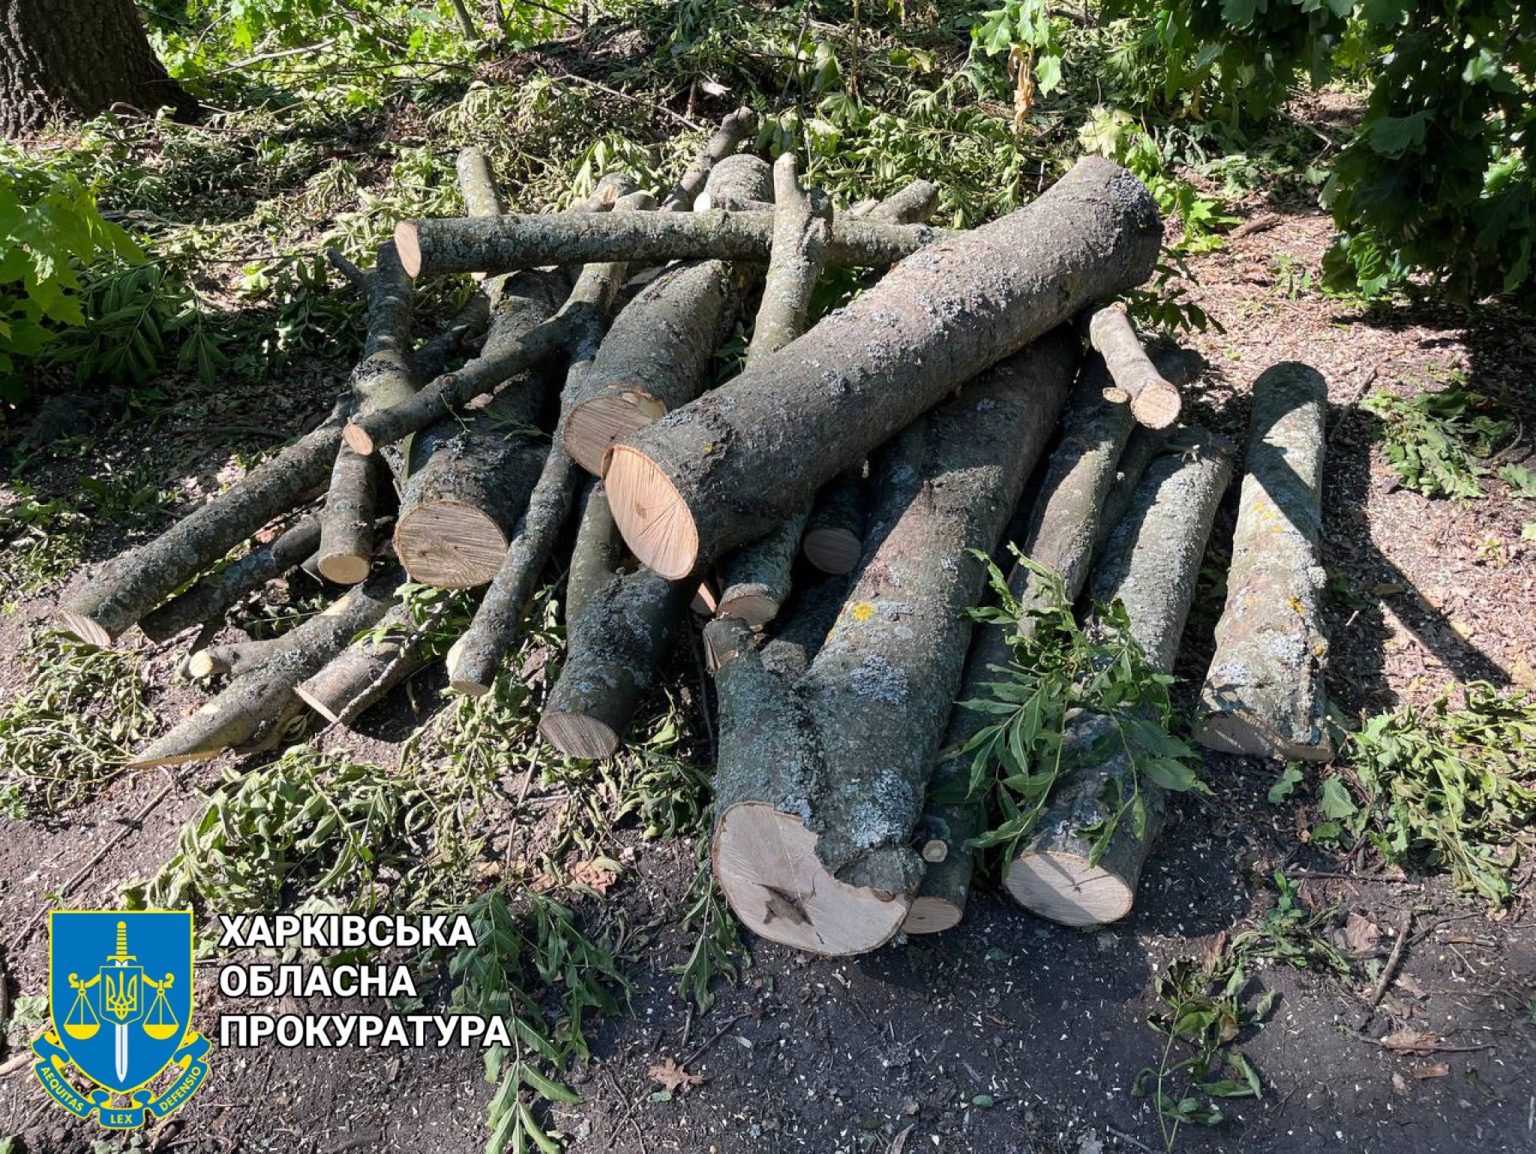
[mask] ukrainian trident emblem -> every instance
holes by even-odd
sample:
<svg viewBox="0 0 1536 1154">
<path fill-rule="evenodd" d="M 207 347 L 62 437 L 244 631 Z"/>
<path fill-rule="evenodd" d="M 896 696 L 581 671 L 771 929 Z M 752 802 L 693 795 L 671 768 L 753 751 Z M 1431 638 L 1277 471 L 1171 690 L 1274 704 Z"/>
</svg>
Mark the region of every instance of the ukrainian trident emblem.
<svg viewBox="0 0 1536 1154">
<path fill-rule="evenodd" d="M 123 913 L 59 911 L 50 916 L 50 993 L 52 1028 L 32 1044 L 40 1060 L 33 1067 L 44 1088 L 66 1109 L 82 1119 L 98 1113 L 102 1125 L 121 1130 L 142 1125 L 146 1115 L 165 1117 L 185 1102 L 206 1077 L 208 1040 L 186 1026 L 192 1010 L 192 915 L 188 910 Z M 83 1094 L 66 1076 L 71 1065 L 98 1087 Z"/>
</svg>

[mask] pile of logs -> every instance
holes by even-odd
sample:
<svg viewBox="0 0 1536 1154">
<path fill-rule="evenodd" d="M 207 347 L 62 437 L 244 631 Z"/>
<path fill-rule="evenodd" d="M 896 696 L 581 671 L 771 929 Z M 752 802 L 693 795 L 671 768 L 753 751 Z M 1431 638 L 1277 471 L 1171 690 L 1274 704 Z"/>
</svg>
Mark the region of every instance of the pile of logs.
<svg viewBox="0 0 1536 1154">
<path fill-rule="evenodd" d="M 349 387 L 326 420 L 162 534 L 89 576 L 60 612 L 79 639 L 105 646 L 135 625 L 157 643 L 202 627 L 187 666 L 194 675 L 229 679 L 208 704 L 138 753 L 134 765 L 157 766 L 274 745 L 309 711 L 344 725 L 426 664 L 434 651 L 400 591 L 403 583 L 482 591 L 474 618 L 446 656 L 451 692 L 486 694 L 518 640 L 530 599 L 563 568 L 567 650 L 539 720 L 542 738 L 568 757 L 609 758 L 697 613 L 719 704 L 713 871 L 737 916 L 762 936 L 830 956 L 873 950 L 899 932 L 932 932 L 956 924 L 964 909 L 984 807 L 953 787 L 970 775 L 963 749 L 988 718 L 965 706 L 1009 659 L 1003 629 L 971 626 L 990 556 L 1008 542 L 1099 605 L 1120 600 L 1152 668 L 1171 669 L 1217 509 L 1233 473 L 1233 447 L 1178 420 L 1197 357 L 1166 348 L 1149 357 L 1119 299 L 1152 275 L 1163 233 L 1143 185 L 1109 160 L 1084 159 L 1027 207 L 971 232 L 928 226 L 938 191 L 925 181 L 842 212 L 802 182 L 792 154 L 770 165 L 739 148 L 756 127 L 745 109 L 726 119 L 688 173 L 660 202 L 623 176 L 608 177 L 574 210 L 546 215 L 505 214 L 483 154 L 466 150 L 458 166 L 467 217 L 402 222 L 370 271 L 334 261 L 369 301 L 367 340 Z M 1287 364 L 1258 380 L 1232 565 L 1199 737 L 1216 750 L 1326 760 L 1316 559 L 1325 385 L 1311 369 Z M 1061 785 L 1030 842 L 1005 863 L 1004 887 L 1027 908 L 1071 925 L 1124 916 L 1164 807 L 1152 796 L 1145 839 L 1126 829 L 1095 859 L 1083 836 L 1124 762 L 1113 757 Z M 339 590 L 331 607 L 274 639 L 205 646 L 231 608 L 298 567 Z M 470 302 L 440 337 L 414 345 L 413 282 L 457 273 L 477 279 Z M 868 269 L 853 300 L 812 323 L 812 294 L 829 265 Z M 751 333 L 739 373 L 715 386 L 720 353 L 738 330 Z M 1018 565 L 1009 583 L 1026 610 L 1048 596 L 1034 569 Z M 1071 720 L 1070 742 L 1094 743 L 1104 719 L 1086 712 Z"/>
</svg>

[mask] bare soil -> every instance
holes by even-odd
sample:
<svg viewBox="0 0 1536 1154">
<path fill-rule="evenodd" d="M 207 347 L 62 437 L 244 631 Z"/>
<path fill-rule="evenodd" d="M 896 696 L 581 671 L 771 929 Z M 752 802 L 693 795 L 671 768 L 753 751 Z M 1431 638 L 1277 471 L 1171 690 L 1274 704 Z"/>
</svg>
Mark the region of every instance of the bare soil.
<svg viewBox="0 0 1536 1154">
<path fill-rule="evenodd" d="M 677 929 L 680 901 L 694 870 L 694 845 L 642 843 L 632 829 L 617 835 L 634 864 L 602 903 L 586 902 L 583 916 L 622 918 L 630 931 L 633 1014 L 603 1025 L 592 1065 L 571 1074 L 585 1102 L 551 1115 L 576 1151 L 1059 1151 L 1074 1154 L 1162 1148 L 1156 1114 L 1129 1090 L 1138 1070 L 1156 1063 L 1164 1043 L 1145 1023 L 1155 1004 L 1152 979 L 1176 957 L 1197 955 L 1273 899 L 1260 881 L 1282 865 L 1315 905 L 1337 904 L 1383 929 L 1373 953 L 1384 959 L 1405 910 L 1414 916 L 1400 972 L 1373 1014 L 1360 987 L 1278 966 L 1259 971 L 1250 989 L 1279 991 L 1275 1016 L 1238 1041 L 1264 1079 L 1263 1099 L 1234 1101 L 1221 1127 L 1178 1132 L 1180 1150 L 1431 1152 L 1464 1145 L 1488 1152 L 1536 1150 L 1536 929 L 1527 899 L 1493 921 L 1438 880 L 1403 880 L 1301 844 L 1306 814 L 1264 800 L 1278 767 L 1242 758 L 1206 755 L 1212 798 L 1180 802 L 1144 879 L 1138 908 L 1120 924 L 1086 933 L 1035 920 L 991 892 L 980 894 L 960 929 L 936 938 L 913 938 L 852 962 L 815 961 L 757 941 L 743 985 L 723 988 L 711 1014 L 696 1017 L 673 989 L 690 944 Z M 1520 541 L 1521 524 L 1536 517 L 1491 480 L 1484 502 L 1429 501 L 1397 487 L 1374 447 L 1375 423 L 1358 402 L 1377 386 L 1408 394 L 1457 373 L 1536 424 L 1526 380 L 1536 344 L 1524 320 L 1499 308 L 1411 304 L 1374 312 L 1325 297 L 1286 270 L 1317 272 L 1330 226 L 1316 210 L 1254 203 L 1242 215 L 1276 219 L 1194 263 L 1193 297 L 1226 329 L 1194 338 L 1211 367 L 1194 395 L 1195 418 L 1241 438 L 1251 381 L 1278 359 L 1306 360 L 1328 377 L 1332 404 L 1323 550 L 1332 581 L 1330 694 L 1345 715 L 1434 698 L 1460 678 L 1530 686 L 1536 658 L 1536 542 Z M 147 1134 L 147 1148 L 195 1152 L 393 1150 L 465 1154 L 482 1149 L 488 1087 L 477 1052 L 283 1051 L 214 1052 L 212 1080 L 177 1116 Z M 45 988 L 46 933 L 29 931 L 33 915 L 164 782 L 159 771 L 116 781 L 92 804 L 53 824 L 0 822 L 0 940 L 10 998 Z M 208 415 L 187 413 L 164 428 L 122 430 L 93 451 L 125 466 L 142 463 L 191 498 L 216 482 L 232 446 L 258 447 L 266 437 L 208 435 Z M 113 903 L 123 884 L 153 872 L 221 769 L 220 764 L 182 770 L 168 799 L 87 875 L 72 901 Z M 87 1150 L 98 1134 L 62 1116 L 22 1069 L 0 1077 L 0 1134 L 20 1132 L 30 1152 Z M 234 407 L 278 436 L 308 428 L 329 396 L 325 365 L 284 382 L 283 397 L 235 397 Z M 328 734 L 366 757 L 390 761 L 410 726 L 441 704 L 430 675 L 363 724 L 363 735 Z M 0 683 L 14 693 L 26 676 L 18 657 L 59 596 L 52 589 L 0 619 Z M 1198 681 L 1220 604 L 1213 565 L 1187 637 L 1179 673 Z M 198 693 L 174 676 L 174 651 L 151 658 L 157 713 L 169 720 L 196 706 Z M 703 1082 L 660 1102 L 647 1067 L 671 1056 Z M 213 963 L 198 971 L 198 1025 L 214 1034 L 221 1005 Z M 1395 1054 L 1377 1040 L 1401 1027 L 1432 1031 L 1444 1051 Z M 497 847 L 508 854 L 539 811 L 537 788 L 509 824 Z M 80 465 L 64 460 L 38 470 L 38 491 L 73 485 Z M 122 547 L 121 532 L 103 524 L 88 542 L 93 561 Z M 1224 558 L 1236 510 L 1233 486 L 1210 557 Z"/>
</svg>

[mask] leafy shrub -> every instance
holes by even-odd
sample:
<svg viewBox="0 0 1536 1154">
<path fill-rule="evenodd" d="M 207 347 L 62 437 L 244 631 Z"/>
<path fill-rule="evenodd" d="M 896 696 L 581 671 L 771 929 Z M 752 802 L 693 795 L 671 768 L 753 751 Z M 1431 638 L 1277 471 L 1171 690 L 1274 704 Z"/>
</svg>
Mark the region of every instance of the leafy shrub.
<svg viewBox="0 0 1536 1154">
<path fill-rule="evenodd" d="M 1383 421 L 1384 454 L 1403 486 L 1429 497 L 1481 498 L 1484 493 L 1478 478 L 1489 471 L 1480 463 L 1505 445 L 1515 433 L 1515 422 L 1488 414 L 1488 401 L 1455 385 L 1440 392 L 1424 392 L 1406 400 L 1380 389 L 1364 402 L 1363 407 Z"/>
</svg>

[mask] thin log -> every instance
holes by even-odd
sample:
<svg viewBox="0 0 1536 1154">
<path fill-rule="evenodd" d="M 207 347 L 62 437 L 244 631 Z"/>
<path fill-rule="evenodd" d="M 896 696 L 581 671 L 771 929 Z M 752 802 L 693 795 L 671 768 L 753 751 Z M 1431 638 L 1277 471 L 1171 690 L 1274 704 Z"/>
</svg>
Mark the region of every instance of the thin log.
<svg viewBox="0 0 1536 1154">
<path fill-rule="evenodd" d="M 1182 408 L 1182 398 L 1179 390 L 1159 373 L 1137 337 L 1124 305 L 1118 302 L 1095 309 L 1089 316 L 1087 327 L 1091 345 L 1103 358 L 1116 386 L 1130 398 L 1131 411 L 1138 423 L 1154 429 L 1171 428 L 1177 421 Z"/>
<path fill-rule="evenodd" d="M 611 451 L 605 478 L 620 530 L 637 558 L 666 577 L 679 578 L 733 546 L 761 535 L 832 479 L 963 382 L 1068 318 L 1085 304 L 1132 286 L 1148 276 L 1155 263 L 1161 233 L 1155 206 L 1139 180 L 1109 161 L 1091 156 L 1026 208 L 980 229 L 950 238 L 896 268 L 851 304 L 826 318 L 789 346 L 750 365 L 734 380 L 639 431 Z"/>
<path fill-rule="evenodd" d="M 663 200 L 662 209 L 671 212 L 687 211 L 693 206 L 698 195 L 704 190 L 712 169 L 723 160 L 735 152 L 741 142 L 756 133 L 758 122 L 757 114 L 750 108 L 743 106 L 726 116 L 684 175 Z"/>
<path fill-rule="evenodd" d="M 145 615 L 139 623 L 142 631 L 152 642 L 163 642 L 191 627 L 221 619 L 232 606 L 273 579 L 297 567 L 313 554 L 319 543 L 320 527 L 317 517 L 307 516 L 267 544 L 257 547 L 219 571 L 202 578 L 197 583 L 162 606 Z"/>
<path fill-rule="evenodd" d="M 910 224 L 927 221 L 938 206 L 939 187 L 931 181 L 918 179 L 910 182 L 891 196 L 873 205 L 861 218 L 874 222 Z"/>
<path fill-rule="evenodd" d="M 376 265 L 369 277 L 370 296 L 368 328 L 362 358 L 351 376 L 355 415 L 392 407 L 410 398 L 418 388 L 410 340 L 414 292 L 392 242 L 385 242 L 379 249 Z M 355 584 L 367 578 L 373 552 L 373 529 L 382 475 L 379 462 L 369 461 L 344 444 L 338 450 L 324 507 L 320 513 L 321 535 L 316 565 L 326 579 L 343 584 Z M 387 458 L 390 470 L 398 476 L 403 472 L 403 458 L 392 450 Z"/>
<path fill-rule="evenodd" d="M 186 667 L 188 676 L 195 678 L 226 675 L 240 676 L 255 670 L 281 650 L 281 638 L 230 643 L 206 647 L 194 653 L 188 658 Z"/>
<path fill-rule="evenodd" d="M 329 417 L 310 433 L 284 449 L 149 542 L 118 557 L 96 572 L 61 608 L 58 615 L 62 626 L 82 641 L 102 647 L 109 644 L 196 575 L 217 562 L 275 518 L 287 513 L 324 486 L 335 458 L 346 404 L 340 401 Z"/>
<path fill-rule="evenodd" d="M 267 659 L 252 672 L 237 678 L 197 712 L 128 761 L 129 768 L 151 767 L 207 759 L 228 748 L 259 749 L 276 742 L 287 722 L 303 711 L 293 688 L 323 667 L 347 646 L 358 632 L 375 624 L 391 607 L 402 573 L 391 565 L 349 590 L 339 602 L 284 634 Z"/>
<path fill-rule="evenodd" d="M 610 284 L 601 302 L 589 292 L 573 293 L 555 316 L 531 330 L 520 344 L 500 354 L 478 357 L 455 372 L 442 375 L 400 405 L 356 415 L 343 430 L 344 440 L 358 453 L 366 455 L 450 416 L 452 411 L 542 361 L 579 345 L 591 331 L 606 331 L 608 313 L 620 285 Z M 579 212 L 567 215 L 586 220 L 657 215 L 640 211 L 654 204 L 649 194 L 637 193 L 622 198 L 616 207 L 636 210 L 606 214 Z"/>
<path fill-rule="evenodd" d="M 971 626 L 964 612 L 980 592 L 984 570 L 974 551 L 993 549 L 1030 470 L 1046 443 L 1073 376 L 1078 342 L 1063 328 L 966 385 L 957 396 L 907 428 L 871 462 L 880 532 L 834 626 L 804 676 L 786 680 L 767 670 L 741 622 L 722 618 L 709 626 L 721 705 L 716 827 L 712 851 L 715 873 L 733 910 L 755 933 L 811 952 L 839 956 L 875 949 L 899 929 L 925 866 L 909 844 L 964 661 Z"/>
<path fill-rule="evenodd" d="M 825 265 L 832 219 L 830 203 L 819 193 L 809 193 L 800 186 L 796 157 L 785 152 L 774 165 L 775 221 L 773 249 L 746 359 L 749 366 L 789 344 L 805 330 L 812 293 Z M 792 568 L 812 506 L 808 498 L 765 535 L 728 553 L 720 560 L 719 573 L 722 589 L 717 612 L 742 619 L 757 629 L 774 618 L 790 593 Z"/>
<path fill-rule="evenodd" d="M 295 696 L 334 725 L 348 725 L 397 685 L 401 684 L 427 663 L 429 651 L 407 605 L 397 604 L 378 620 L 370 634 L 356 640 L 316 673 L 294 687 Z"/>
<path fill-rule="evenodd" d="M 564 447 L 575 462 L 593 475 L 600 474 L 604 456 L 613 443 L 699 395 L 709 383 L 713 353 L 737 317 L 741 283 L 724 260 L 677 264 L 654 278 L 620 311 L 601 346 L 590 371 L 581 375 L 582 394 L 573 398 L 571 412 L 564 428 Z M 707 187 L 726 202 L 771 191 L 771 175 L 767 165 L 757 157 L 737 155 L 714 167 Z"/>
<path fill-rule="evenodd" d="M 597 592 L 620 567 L 624 553 L 601 482 L 590 481 L 585 491 L 577 533 L 571 556 L 566 585 L 565 621 L 569 627 L 580 617 Z"/>
<path fill-rule="evenodd" d="M 1328 383 L 1318 371 L 1302 363 L 1286 362 L 1267 369 L 1255 383 L 1246 462 L 1224 609 L 1215 629 L 1216 650 L 1200 697 L 1205 719 L 1196 736 L 1206 746 L 1224 752 L 1310 761 L 1330 761 L 1335 753 L 1327 728 L 1323 675 L 1328 649 L 1319 600 L 1326 577 L 1318 559 Z"/>
<path fill-rule="evenodd" d="M 714 209 L 697 213 L 642 214 L 626 218 L 608 215 L 569 214 L 508 215 L 492 220 L 447 218 L 400 222 L 394 240 L 413 277 L 472 272 L 494 273 L 553 264 L 571 264 L 616 258 L 640 265 L 663 264 L 675 260 L 767 261 L 771 248 L 773 221 L 765 214 Z M 956 235 L 927 225 L 902 225 L 845 219 L 834 222 L 828 264 L 878 267 L 890 265 L 936 241 Z"/>
<path fill-rule="evenodd" d="M 866 497 L 862 465 L 846 471 L 820 490 L 807 523 L 802 542 L 802 550 L 807 560 L 819 571 L 830 574 L 846 574 L 852 572 L 862 555 L 864 538 L 867 527 Z"/>
<path fill-rule="evenodd" d="M 1111 381 L 1102 358 L 1094 352 L 1087 357 L 1061 420 L 1062 435 L 1028 509 L 1021 509 L 1014 543 L 1031 559 L 1059 575 L 1067 600 L 1074 601 L 1083 588 L 1100 534 L 1101 506 L 1119 477 L 1115 463 L 1128 439 L 1145 430 L 1136 426 L 1126 401 L 1108 392 Z M 986 817 L 983 798 L 968 798 L 972 758 L 961 751 L 992 718 L 983 711 L 964 708 L 960 703 L 985 698 L 987 684 L 998 679 L 997 669 L 1007 667 L 1011 654 L 1007 630 L 997 625 L 980 625 L 977 629 L 931 785 L 929 804 L 922 823 L 925 839 L 944 845 L 943 856 L 929 868 L 903 928 L 910 933 L 940 932 L 958 923 L 964 914 L 974 862 L 968 842 L 983 832 Z M 1027 565 L 1015 564 L 1008 575 L 1009 591 L 1021 606 L 1020 632 L 1032 632 L 1035 620 L 1031 613 L 1048 605 L 1048 588 Z M 1199 360 L 1171 349 L 1159 361 L 1174 379 L 1192 378 Z M 1146 462 L 1135 468 L 1138 480 Z"/>
<path fill-rule="evenodd" d="M 1219 440 L 1200 430 L 1184 430 L 1170 442 L 1170 451 L 1152 462 L 1135 493 L 1130 510 L 1111 535 L 1106 552 L 1093 571 L 1090 587 L 1096 603 L 1123 602 L 1132 633 L 1153 669 L 1167 673 L 1173 666 L 1215 513 L 1231 476 L 1231 454 Z M 1145 859 L 1161 827 L 1165 808 L 1164 791 L 1146 780 L 1133 781 L 1127 753 L 1122 748 L 1094 766 L 1079 769 L 1055 791 L 1040 818 L 1034 836 L 1006 867 L 1003 884 L 1015 899 L 1036 914 L 1069 925 L 1099 924 L 1117 920 L 1130 910 Z M 1102 821 L 1104 795 L 1129 797 L 1139 788 L 1146 810 L 1145 836 L 1139 839 L 1128 816 L 1121 821 L 1098 862 L 1092 860 L 1093 835 L 1082 833 Z M 1103 742 L 1113 749 L 1113 723 L 1103 715 L 1084 711 L 1071 723 L 1064 741 L 1069 752 Z"/>
</svg>

